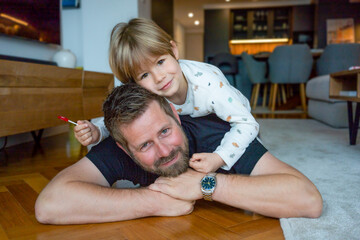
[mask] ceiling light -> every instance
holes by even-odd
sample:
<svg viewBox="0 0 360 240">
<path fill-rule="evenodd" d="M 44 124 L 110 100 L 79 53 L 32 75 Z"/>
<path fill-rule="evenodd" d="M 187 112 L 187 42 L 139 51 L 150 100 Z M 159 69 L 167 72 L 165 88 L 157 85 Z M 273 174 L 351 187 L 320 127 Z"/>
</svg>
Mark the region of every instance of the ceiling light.
<svg viewBox="0 0 360 240">
<path fill-rule="evenodd" d="M 195 25 L 199 25 L 200 23 L 199 19 L 198 21 L 197 19 L 194 23 Z"/>
<path fill-rule="evenodd" d="M 189 18 L 191 18 L 195 15 L 191 12 L 189 12 L 188 15 Z"/>
<path fill-rule="evenodd" d="M 230 2 L 230 0 L 225 0 L 226 2 Z"/>
</svg>

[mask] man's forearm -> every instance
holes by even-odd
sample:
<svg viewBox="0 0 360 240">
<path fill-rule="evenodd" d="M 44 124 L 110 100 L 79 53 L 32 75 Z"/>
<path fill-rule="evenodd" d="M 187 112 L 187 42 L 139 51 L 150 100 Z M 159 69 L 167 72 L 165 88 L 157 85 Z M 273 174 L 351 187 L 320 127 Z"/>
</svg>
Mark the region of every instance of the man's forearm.
<svg viewBox="0 0 360 240">
<path fill-rule="evenodd" d="M 252 211 L 263 215 L 280 218 L 287 217 L 317 217 L 322 213 L 313 208 L 319 208 L 319 201 L 320 195 L 315 188 L 313 188 L 302 179 L 296 176 L 288 174 L 281 174 L 254 176 L 251 177 L 238 175 L 229 175 L 217 174 L 217 187 L 213 195 L 213 200 L 235 207 Z"/>
<path fill-rule="evenodd" d="M 147 206 L 148 202 L 144 201 L 140 205 L 135 202 L 145 199 L 150 190 L 144 189 L 116 189 L 105 187 L 83 182 L 70 182 L 61 186 L 53 187 L 54 191 L 46 189 L 39 197 L 36 203 L 36 214 L 39 221 L 43 223 L 58 224 L 69 224 L 92 223 L 118 221 L 143 217 L 151 215 L 152 208 Z"/>
<path fill-rule="evenodd" d="M 94 168 L 87 160 L 82 160 L 68 169 L 64 170 L 53 179 L 44 189 L 40 194 L 36 202 L 35 209 L 36 217 L 39 222 L 49 224 L 72 224 L 93 223 L 119 221 L 144 217 L 149 216 L 177 216 L 190 213 L 193 209 L 194 202 L 175 199 L 165 194 L 153 191 L 147 188 L 131 189 L 120 189 L 110 188 L 103 176 L 88 167 Z M 87 174 L 83 174 L 84 170 Z"/>
<path fill-rule="evenodd" d="M 212 197 L 213 200 L 238 208 L 244 209 L 268 216 L 281 218 L 288 217 L 320 217 L 322 209 L 322 197 L 313 183 L 297 170 L 277 159 L 269 153 L 266 153 L 257 163 L 250 176 L 234 174 L 217 174 L 217 185 Z M 186 172 L 175 178 L 169 178 L 159 177 L 149 188 L 153 190 L 165 193 L 175 198 L 191 200 L 196 200 L 202 198 L 202 194 L 200 188 L 200 180 L 205 174 L 190 169 Z"/>
</svg>

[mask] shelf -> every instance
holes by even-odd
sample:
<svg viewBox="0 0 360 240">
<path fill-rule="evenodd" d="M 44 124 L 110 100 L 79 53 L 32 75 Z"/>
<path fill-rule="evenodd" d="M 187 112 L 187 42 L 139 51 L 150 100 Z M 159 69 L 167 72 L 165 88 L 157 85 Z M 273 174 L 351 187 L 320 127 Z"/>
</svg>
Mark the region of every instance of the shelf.
<svg viewBox="0 0 360 240">
<path fill-rule="evenodd" d="M 279 31 L 288 31 L 289 29 L 289 28 L 275 27 L 274 26 L 274 30 Z"/>
<path fill-rule="evenodd" d="M 274 20 L 277 21 L 288 21 L 288 17 L 286 16 L 278 16 L 277 18 L 276 16 Z"/>
<path fill-rule="evenodd" d="M 254 19 L 253 22 L 260 22 L 267 23 L 267 19 Z"/>
<path fill-rule="evenodd" d="M 290 37 L 290 15 L 291 7 L 279 7 L 277 8 L 250 9 L 235 9 L 231 10 L 233 22 L 232 23 L 232 34 L 231 38 L 244 39 L 252 39 L 265 38 L 263 39 Z M 243 36 L 238 34 L 243 33 Z"/>
<path fill-rule="evenodd" d="M 334 73 L 330 75 L 330 88 L 329 92 L 330 98 L 342 99 L 343 100 L 360 102 L 360 70 L 358 69 L 354 69 L 356 70 L 351 70 Z"/>
</svg>

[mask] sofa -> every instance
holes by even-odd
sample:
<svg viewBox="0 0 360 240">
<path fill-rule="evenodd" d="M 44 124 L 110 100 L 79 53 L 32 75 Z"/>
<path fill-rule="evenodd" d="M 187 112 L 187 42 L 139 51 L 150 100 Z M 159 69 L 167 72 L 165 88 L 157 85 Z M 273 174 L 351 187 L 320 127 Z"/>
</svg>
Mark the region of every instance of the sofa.
<svg viewBox="0 0 360 240">
<path fill-rule="evenodd" d="M 330 74 L 336 72 L 347 70 L 352 66 L 360 66 L 360 44 L 329 44 L 324 50 L 320 58 L 316 62 L 316 70 L 317 76 L 308 81 L 306 87 L 306 95 L 308 99 L 308 115 L 314 119 L 318 120 L 333 127 L 340 128 L 348 127 L 348 122 L 347 103 L 348 102 L 329 98 L 329 88 Z"/>
</svg>

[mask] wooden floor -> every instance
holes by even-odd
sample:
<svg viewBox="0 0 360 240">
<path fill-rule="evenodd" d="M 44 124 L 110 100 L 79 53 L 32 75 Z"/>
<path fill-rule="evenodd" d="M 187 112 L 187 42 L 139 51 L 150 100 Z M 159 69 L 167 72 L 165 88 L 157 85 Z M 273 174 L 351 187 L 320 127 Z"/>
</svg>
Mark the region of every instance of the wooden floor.
<svg viewBox="0 0 360 240">
<path fill-rule="evenodd" d="M 60 171 L 80 159 L 87 151 L 76 142 L 70 132 L 42 139 L 40 147 L 35 148 L 34 143 L 28 143 L 10 147 L 0 151 L 0 239 L 137 239 L 284 239 L 278 219 L 269 218 L 254 214 L 213 202 L 198 201 L 193 212 L 189 215 L 178 217 L 154 217 L 114 223 L 59 226 L 38 224 L 34 215 L 34 204 L 38 195 L 47 183 Z M 303 118 L 293 115 L 287 118 Z"/>
</svg>

